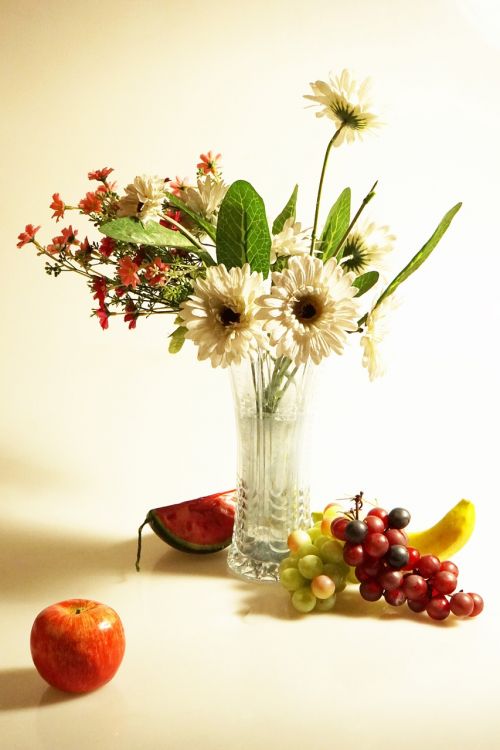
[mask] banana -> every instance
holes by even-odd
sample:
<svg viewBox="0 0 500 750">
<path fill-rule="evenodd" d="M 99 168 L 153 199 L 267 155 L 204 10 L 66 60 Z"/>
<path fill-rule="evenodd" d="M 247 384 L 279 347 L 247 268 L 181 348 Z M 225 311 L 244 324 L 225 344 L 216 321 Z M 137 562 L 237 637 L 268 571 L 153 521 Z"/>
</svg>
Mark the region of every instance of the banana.
<svg viewBox="0 0 500 750">
<path fill-rule="evenodd" d="M 434 554 L 442 560 L 449 559 L 466 544 L 472 534 L 475 523 L 475 506 L 470 500 L 462 499 L 440 520 L 434 526 L 420 532 L 408 533 L 408 545 L 417 548 L 421 554 Z"/>
</svg>

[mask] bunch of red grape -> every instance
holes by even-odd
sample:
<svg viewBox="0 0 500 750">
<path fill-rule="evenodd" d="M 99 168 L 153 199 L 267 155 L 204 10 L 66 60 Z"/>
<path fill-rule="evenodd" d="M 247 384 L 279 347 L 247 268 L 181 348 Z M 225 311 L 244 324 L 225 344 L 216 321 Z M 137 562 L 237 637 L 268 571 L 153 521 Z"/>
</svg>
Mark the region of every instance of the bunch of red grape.
<svg viewBox="0 0 500 750">
<path fill-rule="evenodd" d="M 458 584 L 458 568 L 452 561 L 441 562 L 435 555 L 421 555 L 417 549 L 407 546 L 408 538 L 404 529 L 410 521 L 410 513 L 402 508 L 395 508 L 389 512 L 377 506 L 369 511 L 364 520 L 339 517 L 331 523 L 331 533 L 337 539 L 345 542 L 343 554 L 345 563 L 355 567 L 355 574 L 360 583 L 360 594 L 366 601 L 377 601 L 383 596 L 388 604 L 401 607 L 406 601 L 412 612 L 426 612 L 433 620 L 444 620 L 451 612 L 458 617 L 473 617 L 481 613 L 484 605 L 482 598 L 476 593 L 455 592 Z"/>
</svg>

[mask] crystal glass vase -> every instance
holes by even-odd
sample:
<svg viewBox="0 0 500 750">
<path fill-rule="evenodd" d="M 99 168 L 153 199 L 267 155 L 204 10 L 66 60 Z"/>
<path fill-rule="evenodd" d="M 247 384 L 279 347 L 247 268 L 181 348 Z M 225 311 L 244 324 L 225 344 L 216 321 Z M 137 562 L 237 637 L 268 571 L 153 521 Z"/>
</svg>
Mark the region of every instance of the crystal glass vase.
<svg viewBox="0 0 500 750">
<path fill-rule="evenodd" d="M 278 581 L 279 563 L 288 554 L 287 537 L 293 529 L 310 527 L 308 452 L 308 436 L 311 387 L 314 366 L 308 365 L 295 366 L 285 357 L 272 358 L 270 354 L 263 352 L 252 360 L 244 360 L 241 364 L 232 366 L 231 371 L 235 409 L 238 445 L 237 487 L 238 491 L 237 507 L 232 544 L 229 551 L 228 562 L 230 569 L 239 576 L 252 581 Z"/>
</svg>

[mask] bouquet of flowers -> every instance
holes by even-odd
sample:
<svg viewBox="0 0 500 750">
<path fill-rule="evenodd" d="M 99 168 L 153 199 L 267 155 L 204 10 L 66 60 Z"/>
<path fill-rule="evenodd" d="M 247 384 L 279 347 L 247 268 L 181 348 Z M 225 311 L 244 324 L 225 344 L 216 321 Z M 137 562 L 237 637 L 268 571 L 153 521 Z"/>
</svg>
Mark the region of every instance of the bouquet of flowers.
<svg viewBox="0 0 500 750">
<path fill-rule="evenodd" d="M 396 289 L 424 262 L 445 232 L 461 204 L 448 211 L 430 238 L 396 277 L 382 289 L 384 261 L 395 239 L 386 226 L 378 226 L 371 220 L 362 223 L 359 218 L 375 195 L 376 182 L 352 215 L 350 188 L 345 188 L 334 203 L 323 226 L 319 226 L 320 207 L 327 165 L 332 148 L 349 144 L 380 125 L 368 99 L 369 80 L 358 85 L 346 69 L 339 76 L 312 83 L 307 99 L 317 108 L 316 116 L 328 118 L 333 124 L 320 175 L 312 227 L 304 230 L 296 215 L 298 185 L 293 190 L 281 213 L 269 225 L 263 200 L 249 182 L 239 180 L 228 186 L 221 175 L 220 154 L 201 154 L 195 183 L 179 177 L 137 176 L 122 192 L 111 178 L 112 168 L 95 169 L 87 177 L 98 185 L 75 205 L 69 205 L 55 192 L 50 205 L 57 223 L 73 210 L 85 215 L 98 232 L 81 238 L 69 224 L 45 246 L 37 238 L 38 227 L 29 224 L 19 236 L 18 248 L 33 243 L 39 255 L 47 257 L 46 272 L 54 277 L 69 271 L 83 276 L 96 303 L 93 312 L 104 330 L 112 317 L 121 316 L 132 330 L 140 318 L 156 314 L 174 315 L 169 351 L 178 352 L 187 337 L 198 347 L 198 359 L 209 359 L 214 368 L 264 356 L 272 370 L 273 385 L 266 403 L 270 410 L 297 368 L 310 362 L 317 364 L 332 353 L 341 354 L 350 334 L 359 334 L 363 351 L 362 361 L 372 379 L 383 372 L 378 346 L 384 332 L 384 320 Z"/>
</svg>

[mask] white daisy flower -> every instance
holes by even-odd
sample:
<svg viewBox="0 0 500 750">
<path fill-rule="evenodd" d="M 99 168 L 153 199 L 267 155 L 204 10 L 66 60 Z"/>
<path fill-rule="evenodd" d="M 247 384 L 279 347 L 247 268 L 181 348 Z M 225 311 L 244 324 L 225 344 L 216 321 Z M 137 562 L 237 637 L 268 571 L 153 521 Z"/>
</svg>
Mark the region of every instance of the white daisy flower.
<svg viewBox="0 0 500 750">
<path fill-rule="evenodd" d="M 309 252 L 309 240 L 302 228 L 300 222 L 295 222 L 292 216 L 285 221 L 281 232 L 273 236 L 272 240 L 270 262 L 272 265 L 281 256 L 289 256 L 305 254 Z"/>
<path fill-rule="evenodd" d="M 211 174 L 197 180 L 197 186 L 186 186 L 180 196 L 187 206 L 200 215 L 213 223 L 215 217 L 224 198 L 229 186 L 219 179 L 215 179 Z"/>
<path fill-rule="evenodd" d="M 125 189 L 126 195 L 120 199 L 118 207 L 117 215 L 121 217 L 126 216 L 135 216 L 144 222 L 162 215 L 163 211 L 163 202 L 166 196 L 165 183 L 163 179 L 157 176 L 151 177 L 144 175 L 135 178 L 133 183 L 129 184 Z"/>
<path fill-rule="evenodd" d="M 305 98 L 314 101 L 319 107 L 319 111 L 315 113 L 317 117 L 325 116 L 333 120 L 337 129 L 342 128 L 334 144 L 339 147 L 343 142 L 354 142 L 357 136 L 361 140 L 363 131 L 375 128 L 381 124 L 377 116 L 369 111 L 371 104 L 368 98 L 370 79 L 365 79 L 359 86 L 348 71 L 344 69 L 340 76 L 333 77 L 330 73 L 330 82 L 317 81 L 310 84 L 314 94 L 304 96 Z"/>
<path fill-rule="evenodd" d="M 358 275 L 369 270 L 375 270 L 382 271 L 387 270 L 387 257 L 393 249 L 394 243 L 396 239 L 395 235 L 391 234 L 388 226 L 378 226 L 372 222 L 364 222 L 350 233 L 343 246 L 343 253 L 342 264 L 346 270 L 353 271 Z"/>
<path fill-rule="evenodd" d="M 371 382 L 385 373 L 385 365 L 379 349 L 380 344 L 387 332 L 387 313 L 397 307 L 398 303 L 393 295 L 391 295 L 373 310 L 368 315 L 364 332 L 359 342 L 363 348 L 363 354 L 362 363 L 368 370 L 369 377 Z"/>
<path fill-rule="evenodd" d="M 353 299 L 358 290 L 351 285 L 356 275 L 345 271 L 333 257 L 324 265 L 320 259 L 307 255 L 290 258 L 287 269 L 272 274 L 273 285 L 270 294 L 262 296 L 258 301 L 261 309 L 256 316 L 264 321 L 264 328 L 269 333 L 271 346 L 276 346 L 277 356 L 288 356 L 297 366 L 311 359 L 316 365 L 332 351 L 341 355 L 348 331 L 356 331 L 358 316 L 357 304 Z"/>
<path fill-rule="evenodd" d="M 228 271 L 223 264 L 207 268 L 206 278 L 196 280 L 193 295 L 181 305 L 180 316 L 188 330 L 186 338 L 191 339 L 198 347 L 198 360 L 210 359 L 213 367 L 240 363 L 243 358 L 249 358 L 259 350 L 268 348 L 268 338 L 263 330 L 262 323 L 254 317 L 258 309 L 255 299 L 264 292 L 262 273 L 251 272 L 249 264 L 245 264 L 242 268 L 234 267 Z"/>
</svg>

